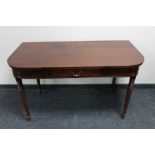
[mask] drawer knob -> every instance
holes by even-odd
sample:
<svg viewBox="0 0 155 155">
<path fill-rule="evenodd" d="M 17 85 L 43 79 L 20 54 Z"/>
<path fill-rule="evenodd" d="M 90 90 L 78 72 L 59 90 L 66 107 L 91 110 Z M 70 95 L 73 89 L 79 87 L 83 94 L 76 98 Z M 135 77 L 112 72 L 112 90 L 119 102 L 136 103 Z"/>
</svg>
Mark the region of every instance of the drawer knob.
<svg viewBox="0 0 155 155">
<path fill-rule="evenodd" d="M 77 72 L 71 71 L 72 76 L 75 77 L 80 77 L 81 71 Z"/>
</svg>

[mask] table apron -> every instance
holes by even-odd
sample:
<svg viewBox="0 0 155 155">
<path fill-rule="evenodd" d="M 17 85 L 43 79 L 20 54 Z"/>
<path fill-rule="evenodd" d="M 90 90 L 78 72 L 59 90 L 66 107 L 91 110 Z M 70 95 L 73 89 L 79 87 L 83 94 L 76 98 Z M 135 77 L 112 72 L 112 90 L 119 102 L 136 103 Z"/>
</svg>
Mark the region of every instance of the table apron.
<svg viewBox="0 0 155 155">
<path fill-rule="evenodd" d="M 76 78 L 93 77 L 129 77 L 137 75 L 138 71 L 138 67 L 131 67 L 129 68 L 109 68 L 93 69 L 89 68 L 91 69 L 86 68 L 86 69 L 81 68 L 75 69 L 13 69 L 14 76 L 19 78 L 28 79 L 33 79 L 40 78 L 44 79 L 53 78 Z"/>
</svg>

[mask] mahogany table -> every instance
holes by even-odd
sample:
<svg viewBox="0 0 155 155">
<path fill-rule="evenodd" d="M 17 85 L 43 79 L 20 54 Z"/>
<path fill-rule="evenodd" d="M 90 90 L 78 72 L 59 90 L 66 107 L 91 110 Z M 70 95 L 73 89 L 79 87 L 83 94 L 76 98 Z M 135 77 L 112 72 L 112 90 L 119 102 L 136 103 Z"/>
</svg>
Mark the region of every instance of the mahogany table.
<svg viewBox="0 0 155 155">
<path fill-rule="evenodd" d="M 27 119 L 30 120 L 31 116 L 27 98 L 25 92 L 22 81 L 22 79 L 36 79 L 41 92 L 40 79 L 57 78 L 68 78 L 101 77 L 113 77 L 112 87 L 116 86 L 115 85 L 116 77 L 130 77 L 126 95 L 124 107 L 122 112 L 121 117 L 124 118 L 126 113 L 132 91 L 133 86 L 138 72 L 139 66 L 144 62 L 144 58 L 132 44 L 128 41 L 80 41 L 76 42 L 26 42 L 22 43 L 8 59 L 8 63 L 13 70 L 13 74 L 17 82 L 19 91 L 21 96 L 26 114 Z"/>
</svg>

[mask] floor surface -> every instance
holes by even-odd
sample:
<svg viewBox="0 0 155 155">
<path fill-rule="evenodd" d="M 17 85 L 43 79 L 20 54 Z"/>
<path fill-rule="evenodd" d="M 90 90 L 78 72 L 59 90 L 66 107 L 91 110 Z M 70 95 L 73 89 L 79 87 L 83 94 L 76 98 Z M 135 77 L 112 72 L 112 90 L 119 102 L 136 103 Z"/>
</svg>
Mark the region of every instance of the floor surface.
<svg viewBox="0 0 155 155">
<path fill-rule="evenodd" d="M 126 91 L 125 87 L 119 87 L 119 85 L 113 93 L 110 86 L 99 85 L 79 86 L 62 86 L 52 86 L 47 88 L 45 86 L 41 95 L 36 87 L 27 87 L 26 90 L 28 96 L 30 107 L 32 114 L 32 120 L 28 122 L 25 120 L 22 102 L 16 87 L 0 87 L 0 128 L 11 129 L 19 128 L 26 129 L 67 129 L 138 129 L 148 129 L 155 128 L 155 88 L 151 87 L 141 88 L 142 87 L 137 87 L 134 89 L 126 117 L 123 121 L 120 117 L 120 115 L 123 104 Z"/>
</svg>

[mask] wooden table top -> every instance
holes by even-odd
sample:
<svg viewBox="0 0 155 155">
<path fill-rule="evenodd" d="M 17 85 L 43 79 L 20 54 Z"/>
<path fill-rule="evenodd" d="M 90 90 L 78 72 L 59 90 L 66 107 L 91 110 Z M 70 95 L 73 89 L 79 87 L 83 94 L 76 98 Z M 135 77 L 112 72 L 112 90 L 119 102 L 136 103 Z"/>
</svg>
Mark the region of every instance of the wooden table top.
<svg viewBox="0 0 155 155">
<path fill-rule="evenodd" d="M 132 44 L 128 41 L 76 41 L 74 42 L 26 42 L 22 43 L 8 59 L 8 64 L 13 68 L 58 68 L 91 67 L 125 67 L 138 66 L 142 64 L 144 60 L 144 58 Z"/>
</svg>

